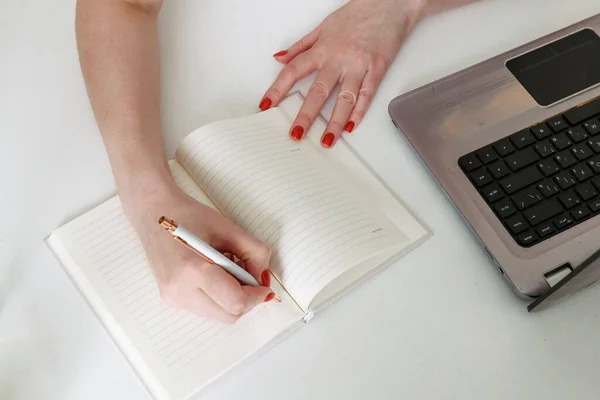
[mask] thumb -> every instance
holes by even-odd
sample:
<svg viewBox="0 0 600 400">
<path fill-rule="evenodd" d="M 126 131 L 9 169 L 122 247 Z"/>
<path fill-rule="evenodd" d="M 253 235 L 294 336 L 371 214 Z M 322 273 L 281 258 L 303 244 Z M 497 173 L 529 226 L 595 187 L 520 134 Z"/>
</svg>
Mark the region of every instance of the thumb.
<svg viewBox="0 0 600 400">
<path fill-rule="evenodd" d="M 247 271 L 260 283 L 265 286 L 270 286 L 270 277 L 269 266 L 271 254 L 271 249 L 269 245 L 248 233 L 242 229 L 234 225 L 234 228 L 225 233 L 225 232 L 218 234 L 213 238 L 214 244 L 220 251 L 233 254 L 244 263 Z"/>
<path fill-rule="evenodd" d="M 242 289 L 246 295 L 247 299 L 246 310 L 247 311 L 263 303 L 273 301 L 275 293 L 270 289 L 266 287 L 262 286 L 255 287 L 249 286 L 242 286 Z"/>
</svg>

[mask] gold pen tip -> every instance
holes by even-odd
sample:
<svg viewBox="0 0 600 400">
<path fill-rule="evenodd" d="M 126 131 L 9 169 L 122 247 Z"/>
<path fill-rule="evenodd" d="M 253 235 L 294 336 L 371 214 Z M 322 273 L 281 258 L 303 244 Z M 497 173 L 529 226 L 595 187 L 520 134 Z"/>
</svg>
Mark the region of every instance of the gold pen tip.
<svg viewBox="0 0 600 400">
<path fill-rule="evenodd" d="M 276 294 L 273 299 L 278 302 L 281 303 L 281 300 Z"/>
<path fill-rule="evenodd" d="M 158 223 L 162 226 L 168 231 L 172 233 L 173 232 L 177 229 L 177 225 L 174 221 L 169 219 L 164 216 L 163 216 L 159 219 Z"/>
</svg>

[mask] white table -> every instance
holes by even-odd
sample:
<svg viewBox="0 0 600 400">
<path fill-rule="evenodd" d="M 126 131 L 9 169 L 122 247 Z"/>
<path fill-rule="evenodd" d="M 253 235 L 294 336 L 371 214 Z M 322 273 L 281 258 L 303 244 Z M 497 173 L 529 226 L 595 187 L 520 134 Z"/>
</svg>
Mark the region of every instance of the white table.
<svg viewBox="0 0 600 400">
<path fill-rule="evenodd" d="M 209 389 L 203 398 L 212 399 L 529 399 L 597 399 L 600 392 L 600 287 L 591 289 L 542 314 L 527 315 L 524 303 L 511 293 L 453 207 L 388 120 L 387 104 L 394 96 L 599 12 L 598 0 L 484 0 L 478 4 L 423 22 L 409 39 L 379 91 L 369 115 L 349 141 L 400 196 L 436 233 L 430 241 L 324 311 L 306 326 L 247 367 Z M 107 158 L 87 101 L 76 52 L 73 23 L 75 1 L 3 0 L 0 15 L 0 207 L 3 219 L 0 225 L 0 398 L 8 400 L 148 399 L 148 395 L 42 240 L 51 230 L 115 193 Z M 228 1 L 168 0 L 161 15 L 164 129 L 170 155 L 178 141 L 193 128 L 217 119 L 256 112 L 258 101 L 280 68 L 269 56 L 287 46 L 343 2 L 318 0 L 289 1 L 247 0 Z M 310 80 L 298 86 L 305 93 Z"/>
</svg>

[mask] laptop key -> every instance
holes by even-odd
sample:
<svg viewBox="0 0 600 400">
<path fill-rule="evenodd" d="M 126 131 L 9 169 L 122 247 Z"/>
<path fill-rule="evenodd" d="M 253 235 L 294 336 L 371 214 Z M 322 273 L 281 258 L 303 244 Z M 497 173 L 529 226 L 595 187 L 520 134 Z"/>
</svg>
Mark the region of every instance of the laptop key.
<svg viewBox="0 0 600 400">
<path fill-rule="evenodd" d="M 521 131 L 514 134 L 510 136 L 510 139 L 517 149 L 522 149 L 536 142 L 535 138 L 529 130 L 530 129 L 525 129 Z"/>
<path fill-rule="evenodd" d="M 512 197 L 512 200 L 519 210 L 523 210 L 543 200 L 543 196 L 534 188 L 529 188 L 524 190 L 516 195 Z"/>
<path fill-rule="evenodd" d="M 600 97 L 594 100 L 572 109 L 564 113 L 563 115 L 568 122 L 572 125 L 576 125 L 600 113 Z"/>
<path fill-rule="evenodd" d="M 596 156 L 588 161 L 587 163 L 591 170 L 596 174 L 600 174 L 600 156 Z"/>
<path fill-rule="evenodd" d="M 570 209 L 580 205 L 581 204 L 581 200 L 575 192 L 574 190 L 570 190 L 566 192 L 561 194 L 560 194 L 558 198 L 565 208 Z"/>
<path fill-rule="evenodd" d="M 587 142 L 588 146 L 593 149 L 595 153 L 600 153 L 600 138 L 594 138 L 596 139 L 592 139 Z"/>
<path fill-rule="evenodd" d="M 592 136 L 596 135 L 600 133 L 600 124 L 597 119 L 593 119 L 586 122 L 582 125 L 587 132 Z"/>
<path fill-rule="evenodd" d="M 563 130 L 567 128 L 568 126 L 566 122 L 562 116 L 556 116 L 546 121 L 546 122 L 554 132 L 558 132 Z"/>
<path fill-rule="evenodd" d="M 589 146 L 585 143 L 580 143 L 580 144 L 576 146 L 571 149 L 571 153 L 577 157 L 580 161 L 582 161 L 594 155 L 594 153 Z"/>
<path fill-rule="evenodd" d="M 514 146 L 510 142 L 509 138 L 505 138 L 495 143 L 493 146 L 497 153 L 502 157 L 504 157 L 508 155 L 513 153 L 515 150 Z"/>
<path fill-rule="evenodd" d="M 505 219 L 515 214 L 518 211 L 509 198 L 504 198 L 497 202 L 494 206 L 495 211 L 501 219 Z"/>
<path fill-rule="evenodd" d="M 570 153 L 567 151 L 563 151 L 554 157 L 555 161 L 556 161 L 560 164 L 563 169 L 565 169 L 577 163 L 577 159 Z"/>
<path fill-rule="evenodd" d="M 540 156 L 540 157 L 545 158 L 552 155 L 556 153 L 556 150 L 552 145 L 549 140 L 545 140 L 545 141 L 539 143 L 534 146 L 534 147 L 536 151 Z"/>
<path fill-rule="evenodd" d="M 599 190 L 600 190 L 600 177 L 596 177 L 598 178 L 591 179 L 593 180 L 591 181 L 594 186 Z"/>
<path fill-rule="evenodd" d="M 529 228 L 527 223 L 525 219 L 524 219 L 522 215 L 517 215 L 513 217 L 512 217 L 506 221 L 506 225 L 510 231 L 513 235 L 516 235 L 522 232 L 523 232 Z"/>
<path fill-rule="evenodd" d="M 544 160 L 539 163 L 538 166 L 542 172 L 543 172 L 546 177 L 549 177 L 561 171 L 561 169 L 558 164 L 554 161 L 550 159 L 548 160 Z"/>
<path fill-rule="evenodd" d="M 558 150 L 563 150 L 568 148 L 573 145 L 572 141 L 569 139 L 565 133 L 560 133 L 550 138 L 551 141 Z"/>
<path fill-rule="evenodd" d="M 538 241 L 538 238 L 536 233 L 532 230 L 528 230 L 528 231 L 521 234 L 517 237 L 517 241 L 521 244 L 525 246 L 529 246 L 533 244 Z"/>
<path fill-rule="evenodd" d="M 500 188 L 497 183 L 492 183 L 494 184 L 489 185 L 484 188 L 482 192 L 487 201 L 491 204 L 499 200 L 505 196 L 501 189 Z"/>
<path fill-rule="evenodd" d="M 557 216 L 558 215 L 563 213 L 564 209 L 557 199 L 553 198 L 548 200 L 543 203 L 523 212 L 524 216 L 531 225 L 536 225 Z"/>
<path fill-rule="evenodd" d="M 467 173 L 469 173 L 475 170 L 481 166 L 481 163 L 474 153 L 471 153 L 460 158 L 459 160 L 459 164 L 462 169 Z"/>
<path fill-rule="evenodd" d="M 578 143 L 588 139 L 588 135 L 581 125 L 576 127 L 574 127 L 567 130 L 567 135 L 572 139 L 574 143 Z"/>
<path fill-rule="evenodd" d="M 570 212 L 572 213 L 571 214 L 575 219 L 576 221 L 580 221 L 587 218 L 587 217 L 591 215 L 590 211 L 587 207 L 583 206 L 582 206 Z"/>
<path fill-rule="evenodd" d="M 547 179 L 538 185 L 537 187 L 546 198 L 548 198 L 560 193 L 560 189 L 557 184 L 553 181 L 549 179 Z"/>
<path fill-rule="evenodd" d="M 540 123 L 530 128 L 530 131 L 535 135 L 538 140 L 542 140 L 552 135 L 552 132 L 545 123 Z"/>
<path fill-rule="evenodd" d="M 576 181 L 571 174 L 567 171 L 563 171 L 554 177 L 554 180 L 558 183 L 562 190 L 565 190 L 575 185 Z"/>
<path fill-rule="evenodd" d="M 504 161 L 500 160 L 499 160 L 489 165 L 489 170 L 494 177 L 496 179 L 500 179 L 510 174 L 510 170 Z"/>
<path fill-rule="evenodd" d="M 500 185 L 505 191 L 509 196 L 524 188 L 533 184 L 534 184 L 543 179 L 543 176 L 536 166 L 531 166 L 517 173 L 511 175 L 499 181 Z"/>
<path fill-rule="evenodd" d="M 551 222 L 546 222 L 536 228 L 536 232 L 540 235 L 539 236 L 543 238 L 548 236 L 555 232 L 556 232 L 556 230 L 554 226 Z"/>
<path fill-rule="evenodd" d="M 558 228 L 557 229 L 561 230 L 569 226 L 573 223 L 573 220 L 571 216 L 567 214 L 565 214 L 553 220 L 554 225 Z"/>
<path fill-rule="evenodd" d="M 589 204 L 588 205 L 588 206 L 593 213 L 597 213 L 600 212 L 600 199 L 594 201 Z"/>
<path fill-rule="evenodd" d="M 575 189 L 577 193 L 581 198 L 582 200 L 586 202 L 594 198 L 598 195 L 598 191 L 590 184 L 592 183 L 586 183 L 580 186 L 579 186 Z"/>
<path fill-rule="evenodd" d="M 498 156 L 492 147 L 493 146 L 487 146 L 477 151 L 476 152 L 477 157 L 480 159 L 483 164 L 488 164 L 498 159 Z"/>
<path fill-rule="evenodd" d="M 482 168 L 470 174 L 471 179 L 475 185 L 479 188 L 481 188 L 486 185 L 492 182 L 493 181 L 493 177 L 492 176 L 486 168 Z"/>
<path fill-rule="evenodd" d="M 581 164 L 571 169 L 571 173 L 576 177 L 579 182 L 582 182 L 593 177 L 594 173 L 592 171 L 588 166 L 584 164 Z"/>
<path fill-rule="evenodd" d="M 538 161 L 539 157 L 533 149 L 533 148 L 526 149 L 511 155 L 505 158 L 505 160 L 509 167 L 513 171 L 517 171 L 521 169 Z"/>
</svg>

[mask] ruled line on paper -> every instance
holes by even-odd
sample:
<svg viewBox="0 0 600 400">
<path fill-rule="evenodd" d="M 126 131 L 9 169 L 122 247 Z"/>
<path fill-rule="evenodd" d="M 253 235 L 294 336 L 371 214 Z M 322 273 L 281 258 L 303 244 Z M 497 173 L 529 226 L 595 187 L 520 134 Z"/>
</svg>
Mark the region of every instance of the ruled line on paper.
<svg viewBox="0 0 600 400">
<path fill-rule="evenodd" d="M 366 257 L 383 246 L 389 246 L 386 235 L 376 233 L 380 228 L 377 223 L 331 176 L 323 171 L 324 165 L 315 164 L 315 159 L 309 155 L 311 147 L 303 147 L 289 140 L 276 123 L 262 124 L 213 131 L 199 136 L 188 151 L 182 163 L 202 188 L 215 202 L 226 216 L 241 227 L 272 246 L 272 270 L 280 276 L 285 286 L 292 283 L 296 285 L 314 281 L 313 276 L 328 276 L 331 270 L 349 268 L 354 260 L 346 260 L 348 265 L 329 265 L 320 261 L 329 260 L 326 252 L 332 245 L 345 246 L 346 250 L 355 252 L 358 258 Z M 329 243 L 329 247 L 322 245 L 319 241 Z M 319 208 L 321 204 L 327 204 L 328 208 Z"/>
</svg>

